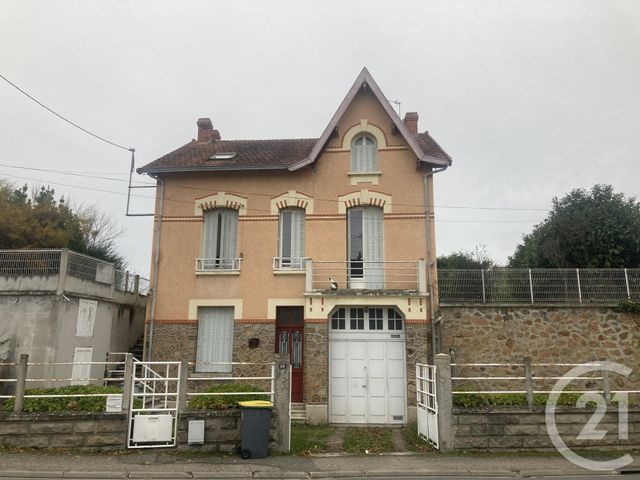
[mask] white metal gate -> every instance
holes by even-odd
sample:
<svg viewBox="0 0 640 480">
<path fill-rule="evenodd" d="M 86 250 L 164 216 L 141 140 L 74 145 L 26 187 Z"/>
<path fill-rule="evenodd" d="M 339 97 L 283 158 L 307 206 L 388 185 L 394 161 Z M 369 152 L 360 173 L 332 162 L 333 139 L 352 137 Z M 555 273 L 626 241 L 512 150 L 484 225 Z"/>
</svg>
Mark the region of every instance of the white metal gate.
<svg viewBox="0 0 640 480">
<path fill-rule="evenodd" d="M 439 447 L 438 420 L 438 405 L 436 391 L 436 379 L 437 371 L 436 366 L 425 364 L 416 364 L 416 382 L 417 404 L 417 414 L 418 434 L 423 437 L 432 444 L 437 450 Z"/>
<path fill-rule="evenodd" d="M 178 400 L 181 362 L 149 362 L 133 361 L 131 402 L 129 408 L 128 431 L 128 448 L 151 448 L 176 446 L 178 419 Z"/>
</svg>

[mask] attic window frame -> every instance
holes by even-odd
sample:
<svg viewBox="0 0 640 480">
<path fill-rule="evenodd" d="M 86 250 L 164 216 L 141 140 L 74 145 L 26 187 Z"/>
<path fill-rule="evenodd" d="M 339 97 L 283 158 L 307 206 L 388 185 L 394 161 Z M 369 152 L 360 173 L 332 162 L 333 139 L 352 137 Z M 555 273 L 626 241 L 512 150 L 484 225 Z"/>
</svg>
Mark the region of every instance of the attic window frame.
<svg viewBox="0 0 640 480">
<path fill-rule="evenodd" d="M 238 153 L 234 152 L 218 152 L 209 157 L 210 162 L 211 161 L 230 160 L 236 157 Z"/>
</svg>

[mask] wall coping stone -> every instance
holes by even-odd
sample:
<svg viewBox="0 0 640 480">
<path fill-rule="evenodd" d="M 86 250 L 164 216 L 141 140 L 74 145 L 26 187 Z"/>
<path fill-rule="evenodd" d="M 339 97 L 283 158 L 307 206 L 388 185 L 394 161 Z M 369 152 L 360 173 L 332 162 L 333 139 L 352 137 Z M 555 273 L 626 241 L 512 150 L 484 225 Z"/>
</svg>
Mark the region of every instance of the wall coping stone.
<svg viewBox="0 0 640 480">
<path fill-rule="evenodd" d="M 12 413 L 0 412 L 0 421 L 37 421 L 42 420 L 46 421 L 93 420 L 126 420 L 126 414 L 120 413 L 90 412 L 48 412 L 26 413 L 16 414 Z"/>
<path fill-rule="evenodd" d="M 546 409 L 545 406 L 537 405 L 532 408 L 517 406 L 496 406 L 474 407 L 453 407 L 453 415 L 478 414 L 532 414 L 545 414 Z M 555 409 L 556 414 L 572 414 L 587 413 L 591 414 L 595 411 L 595 407 L 589 407 L 581 408 L 566 406 L 557 406 Z M 640 413 L 640 406 L 628 406 L 627 411 L 630 413 Z"/>
<path fill-rule="evenodd" d="M 455 308 L 479 308 L 498 309 L 502 308 L 517 309 L 574 309 L 578 308 L 583 309 L 613 309 L 619 307 L 621 302 L 613 302 L 611 303 L 569 303 L 565 304 L 549 303 L 476 303 L 441 303 L 440 306 L 442 309 Z M 618 312 L 622 313 L 626 312 Z"/>
</svg>

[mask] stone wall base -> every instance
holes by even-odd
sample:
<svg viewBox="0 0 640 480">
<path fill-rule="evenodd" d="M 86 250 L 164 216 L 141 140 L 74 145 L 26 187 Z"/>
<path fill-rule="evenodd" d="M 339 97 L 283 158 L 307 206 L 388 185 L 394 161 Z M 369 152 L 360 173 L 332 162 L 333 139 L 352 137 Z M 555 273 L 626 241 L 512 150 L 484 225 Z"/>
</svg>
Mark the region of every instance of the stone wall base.
<svg viewBox="0 0 640 480">
<path fill-rule="evenodd" d="M 324 424 L 328 424 L 328 405 L 324 404 L 319 404 L 311 405 L 307 404 L 306 409 L 307 423 L 314 425 Z"/>
</svg>

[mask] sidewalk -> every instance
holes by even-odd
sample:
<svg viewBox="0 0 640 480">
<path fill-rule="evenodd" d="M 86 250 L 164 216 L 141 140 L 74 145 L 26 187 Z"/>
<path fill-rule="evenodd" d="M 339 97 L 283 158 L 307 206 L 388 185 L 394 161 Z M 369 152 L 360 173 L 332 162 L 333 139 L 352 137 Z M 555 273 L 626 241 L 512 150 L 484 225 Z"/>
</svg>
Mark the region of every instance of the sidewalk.
<svg viewBox="0 0 640 480">
<path fill-rule="evenodd" d="M 299 457 L 293 456 L 279 456 L 258 460 L 243 460 L 236 456 L 211 456 L 191 453 L 169 452 L 116 452 L 108 454 L 87 454 L 74 452 L 52 453 L 24 452 L 0 452 L 0 478 L 238 478 L 273 479 L 373 477 L 476 476 L 526 477 L 549 475 L 566 475 L 611 474 L 616 472 L 591 472 L 577 467 L 558 455 L 451 455 L 431 454 L 397 455 Z M 635 456 L 634 464 L 640 472 L 640 456 Z"/>
</svg>

